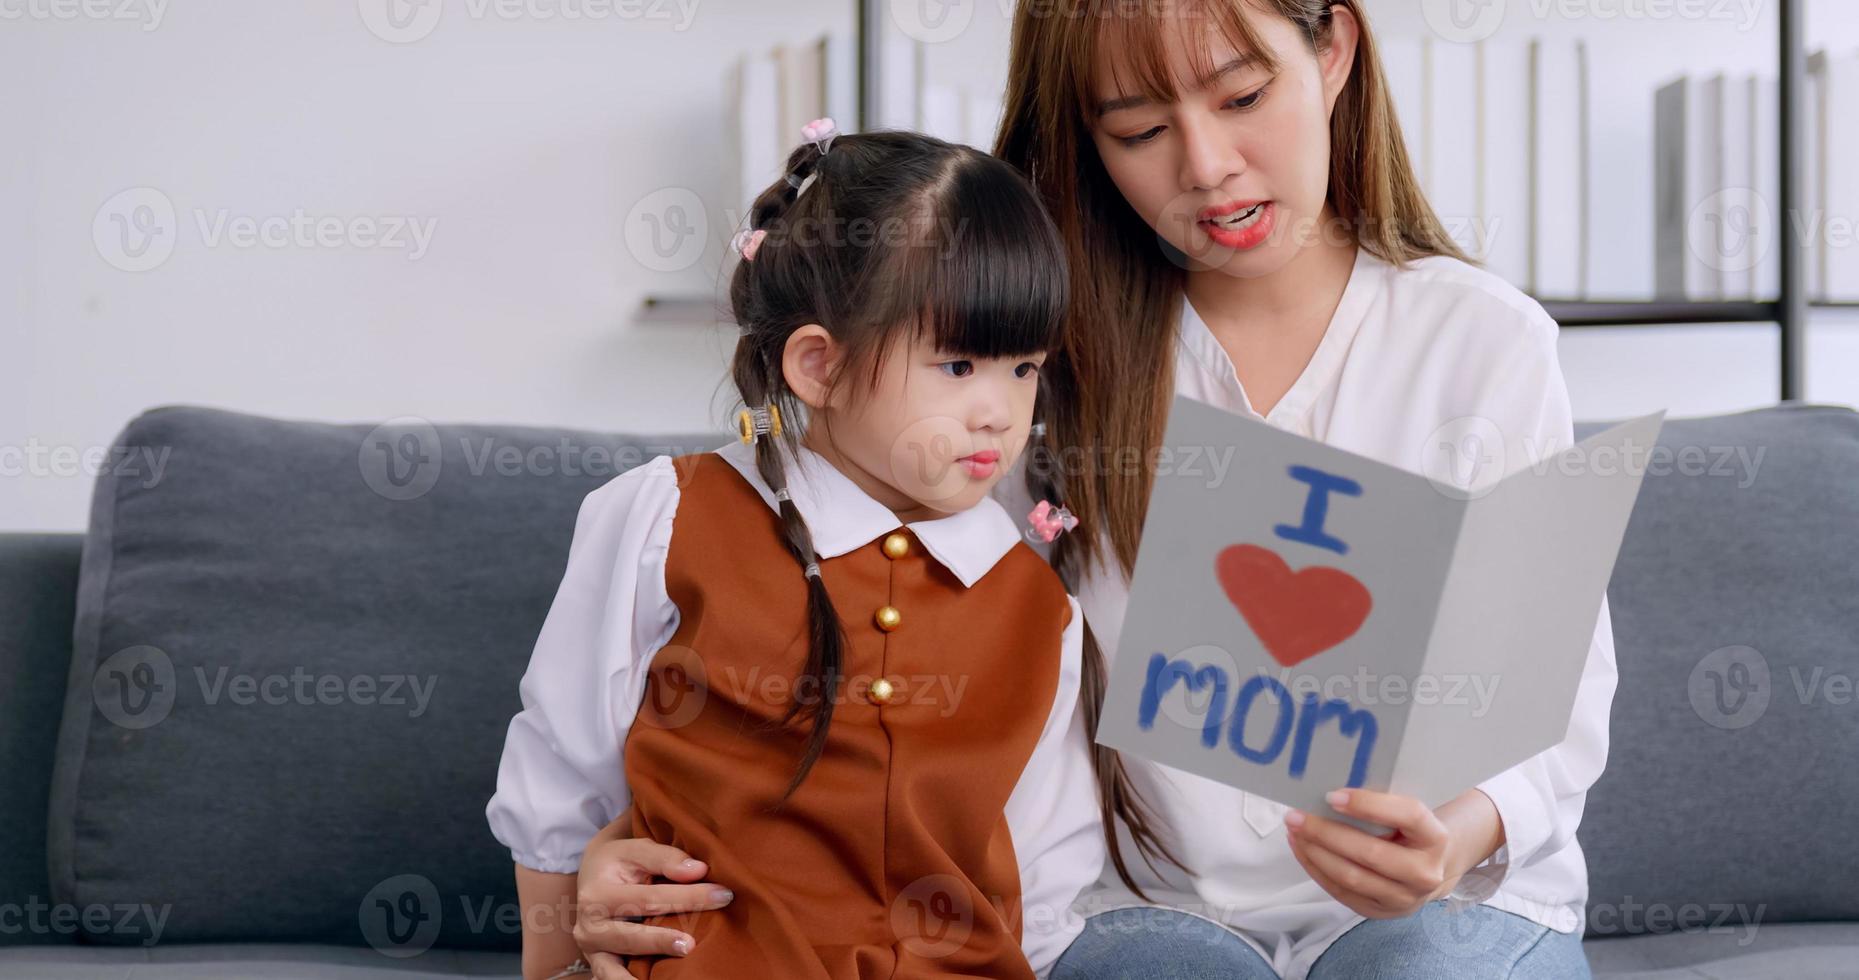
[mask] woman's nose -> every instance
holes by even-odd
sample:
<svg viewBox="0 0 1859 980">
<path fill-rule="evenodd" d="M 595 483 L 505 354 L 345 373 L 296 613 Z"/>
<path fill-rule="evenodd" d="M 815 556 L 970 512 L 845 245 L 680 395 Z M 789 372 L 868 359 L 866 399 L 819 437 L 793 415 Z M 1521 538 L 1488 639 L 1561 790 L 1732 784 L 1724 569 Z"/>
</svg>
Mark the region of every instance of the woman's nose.
<svg viewBox="0 0 1859 980">
<path fill-rule="evenodd" d="M 1202 190 L 1219 188 L 1230 178 L 1244 173 L 1248 164 L 1231 134 L 1213 120 L 1189 118 L 1177 123 L 1183 139 L 1183 151 L 1181 181 L 1183 190 Z"/>
</svg>

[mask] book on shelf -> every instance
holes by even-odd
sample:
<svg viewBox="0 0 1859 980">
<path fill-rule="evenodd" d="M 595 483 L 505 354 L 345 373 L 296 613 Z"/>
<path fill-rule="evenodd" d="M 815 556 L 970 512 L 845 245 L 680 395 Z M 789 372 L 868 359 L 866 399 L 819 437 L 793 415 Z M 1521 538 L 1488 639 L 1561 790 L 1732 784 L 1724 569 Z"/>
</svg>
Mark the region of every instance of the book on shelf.
<svg viewBox="0 0 1859 980">
<path fill-rule="evenodd" d="M 1477 253 L 1488 270 L 1530 294 L 1536 291 L 1530 259 L 1533 235 L 1531 197 L 1532 76 L 1529 43 L 1491 39 L 1481 42 L 1478 49 L 1478 129 L 1480 133 L 1478 187 L 1479 240 Z"/>
<path fill-rule="evenodd" d="M 770 53 L 750 53 L 738 58 L 732 77 L 734 122 L 733 156 L 730 162 L 732 206 L 740 217 L 735 223 L 738 228 L 747 226 L 747 209 L 759 194 L 782 173 L 786 150 L 778 128 L 781 111 L 780 100 L 779 71 L 776 60 Z"/>
<path fill-rule="evenodd" d="M 1477 254 L 1479 244 L 1475 230 L 1481 219 L 1477 190 L 1480 165 L 1478 129 L 1478 48 L 1475 44 L 1428 39 L 1426 60 L 1428 169 L 1424 184 L 1429 200 L 1449 235 L 1469 254 Z"/>
<path fill-rule="evenodd" d="M 1531 44 L 1531 163 L 1532 239 L 1530 280 L 1537 295 L 1554 299 L 1581 299 L 1587 296 L 1588 200 L 1589 68 L 1586 45 L 1580 41 L 1537 38 Z"/>
<path fill-rule="evenodd" d="M 1723 295 L 1723 278 L 1711 259 L 1718 245 L 1714 225 L 1699 212 L 1723 186 L 1718 134 L 1721 128 L 1721 101 L 1712 99 L 1721 87 L 1688 76 L 1670 82 L 1656 91 L 1654 112 L 1655 160 L 1655 286 L 1658 299 L 1682 301 L 1718 301 Z"/>
<path fill-rule="evenodd" d="M 1814 210 L 1803 217 L 1803 225 L 1810 233 L 1818 254 L 1820 297 L 1830 303 L 1859 303 L 1859 207 L 1859 132 L 1850 122 L 1859 117 L 1859 54 L 1822 52 L 1810 58 L 1809 69 L 1818 79 L 1819 160 Z"/>
<path fill-rule="evenodd" d="M 1708 199 L 1705 216 L 1714 234 L 1714 250 L 1705 254 L 1720 276 L 1720 297 L 1726 301 L 1752 301 L 1755 297 L 1753 273 L 1756 261 L 1754 174 L 1754 138 L 1750 78 L 1719 73 L 1706 81 L 1711 103 L 1721 112 L 1716 130 L 1716 165 L 1720 178 L 1719 190 Z"/>
</svg>

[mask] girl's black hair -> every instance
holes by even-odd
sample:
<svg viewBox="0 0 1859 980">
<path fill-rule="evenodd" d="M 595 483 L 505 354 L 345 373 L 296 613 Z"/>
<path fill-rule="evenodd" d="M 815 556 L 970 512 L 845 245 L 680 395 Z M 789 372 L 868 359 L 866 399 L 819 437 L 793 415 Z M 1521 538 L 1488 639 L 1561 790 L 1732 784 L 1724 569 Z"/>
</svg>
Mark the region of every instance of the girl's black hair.
<svg viewBox="0 0 1859 980">
<path fill-rule="evenodd" d="M 907 132 L 879 131 L 838 136 L 823 154 L 816 144 L 803 144 L 786 161 L 789 175 L 766 188 L 752 204 L 748 228 L 766 232 L 752 260 L 738 263 L 728 289 L 733 317 L 743 331 L 732 361 L 732 379 L 748 407 L 778 406 L 789 451 L 799 448 L 805 410 L 786 383 L 782 363 L 788 337 L 805 324 L 820 324 L 843 352 L 835 386 L 850 372 L 865 373 L 862 384 L 870 389 L 893 342 L 927 335 L 941 352 L 955 357 L 996 358 L 1051 352 L 1060 346 L 1068 299 L 1067 263 L 1056 228 L 1027 180 L 1014 168 L 978 150 Z M 821 576 L 807 578 L 810 643 L 804 673 L 781 725 L 811 715 L 812 734 L 783 800 L 801 785 L 825 746 L 843 669 L 845 631 Z M 817 560 L 810 531 L 792 501 L 779 503 L 785 545 L 801 570 Z M 786 487 L 782 455 L 773 438 L 762 437 L 755 448 L 758 471 L 770 488 Z M 803 701 L 800 691 L 818 692 Z"/>
</svg>

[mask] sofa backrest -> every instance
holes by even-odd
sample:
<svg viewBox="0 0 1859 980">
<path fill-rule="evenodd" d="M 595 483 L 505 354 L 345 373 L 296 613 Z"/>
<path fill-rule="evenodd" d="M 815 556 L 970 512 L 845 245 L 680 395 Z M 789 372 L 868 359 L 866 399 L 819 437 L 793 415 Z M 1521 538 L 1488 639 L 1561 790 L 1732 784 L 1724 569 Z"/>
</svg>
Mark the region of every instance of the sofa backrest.
<svg viewBox="0 0 1859 980">
<path fill-rule="evenodd" d="M 1733 415 L 1666 422 L 1630 522 L 1609 591 L 1619 673 L 1607 770 L 1590 793 L 1579 834 L 1590 868 L 1589 931 L 1594 935 L 1664 931 L 1684 925 L 1859 919 L 1859 852 L 1845 828 L 1859 811 L 1859 554 L 1859 414 L 1844 408 L 1790 405 Z"/>
<path fill-rule="evenodd" d="M 519 939 L 510 856 L 488 833 L 485 817 L 506 727 L 519 706 L 518 682 L 560 579 L 581 498 L 617 474 L 658 454 L 709 450 L 722 438 L 658 439 L 522 428 L 431 424 L 412 418 L 377 427 L 281 421 L 199 408 L 158 408 L 131 421 L 111 458 L 144 460 L 146 465 L 105 469 L 97 484 L 78 586 L 74 649 L 53 780 L 48 845 L 53 896 L 78 908 L 152 909 L 82 929 L 92 943 L 145 944 L 158 925 L 162 943 L 237 939 L 371 945 L 394 956 L 434 947 L 516 949 Z"/>
</svg>

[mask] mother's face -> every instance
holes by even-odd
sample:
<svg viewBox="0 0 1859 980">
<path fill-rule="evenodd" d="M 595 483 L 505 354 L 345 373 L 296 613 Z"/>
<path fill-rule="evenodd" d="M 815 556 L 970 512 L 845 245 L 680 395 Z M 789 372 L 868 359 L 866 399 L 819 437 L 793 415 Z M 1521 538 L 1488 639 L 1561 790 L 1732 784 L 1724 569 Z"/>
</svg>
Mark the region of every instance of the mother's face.
<svg viewBox="0 0 1859 980">
<path fill-rule="evenodd" d="M 1279 66 L 1275 74 L 1262 60 L 1235 49 L 1212 18 L 1199 14 L 1194 5 L 1181 5 L 1164 28 L 1169 73 L 1176 81 L 1174 102 L 1156 101 L 1118 83 L 1132 75 L 1115 44 L 1101 44 L 1096 67 L 1098 114 L 1090 130 L 1108 174 L 1137 213 L 1197 268 L 1215 269 L 1251 279 L 1282 269 L 1319 232 L 1328 188 L 1330 145 L 1329 116 L 1353 65 L 1356 26 L 1344 8 L 1335 8 L 1333 43 L 1326 51 L 1314 53 L 1299 28 L 1286 18 L 1248 5 L 1248 22 Z"/>
</svg>

